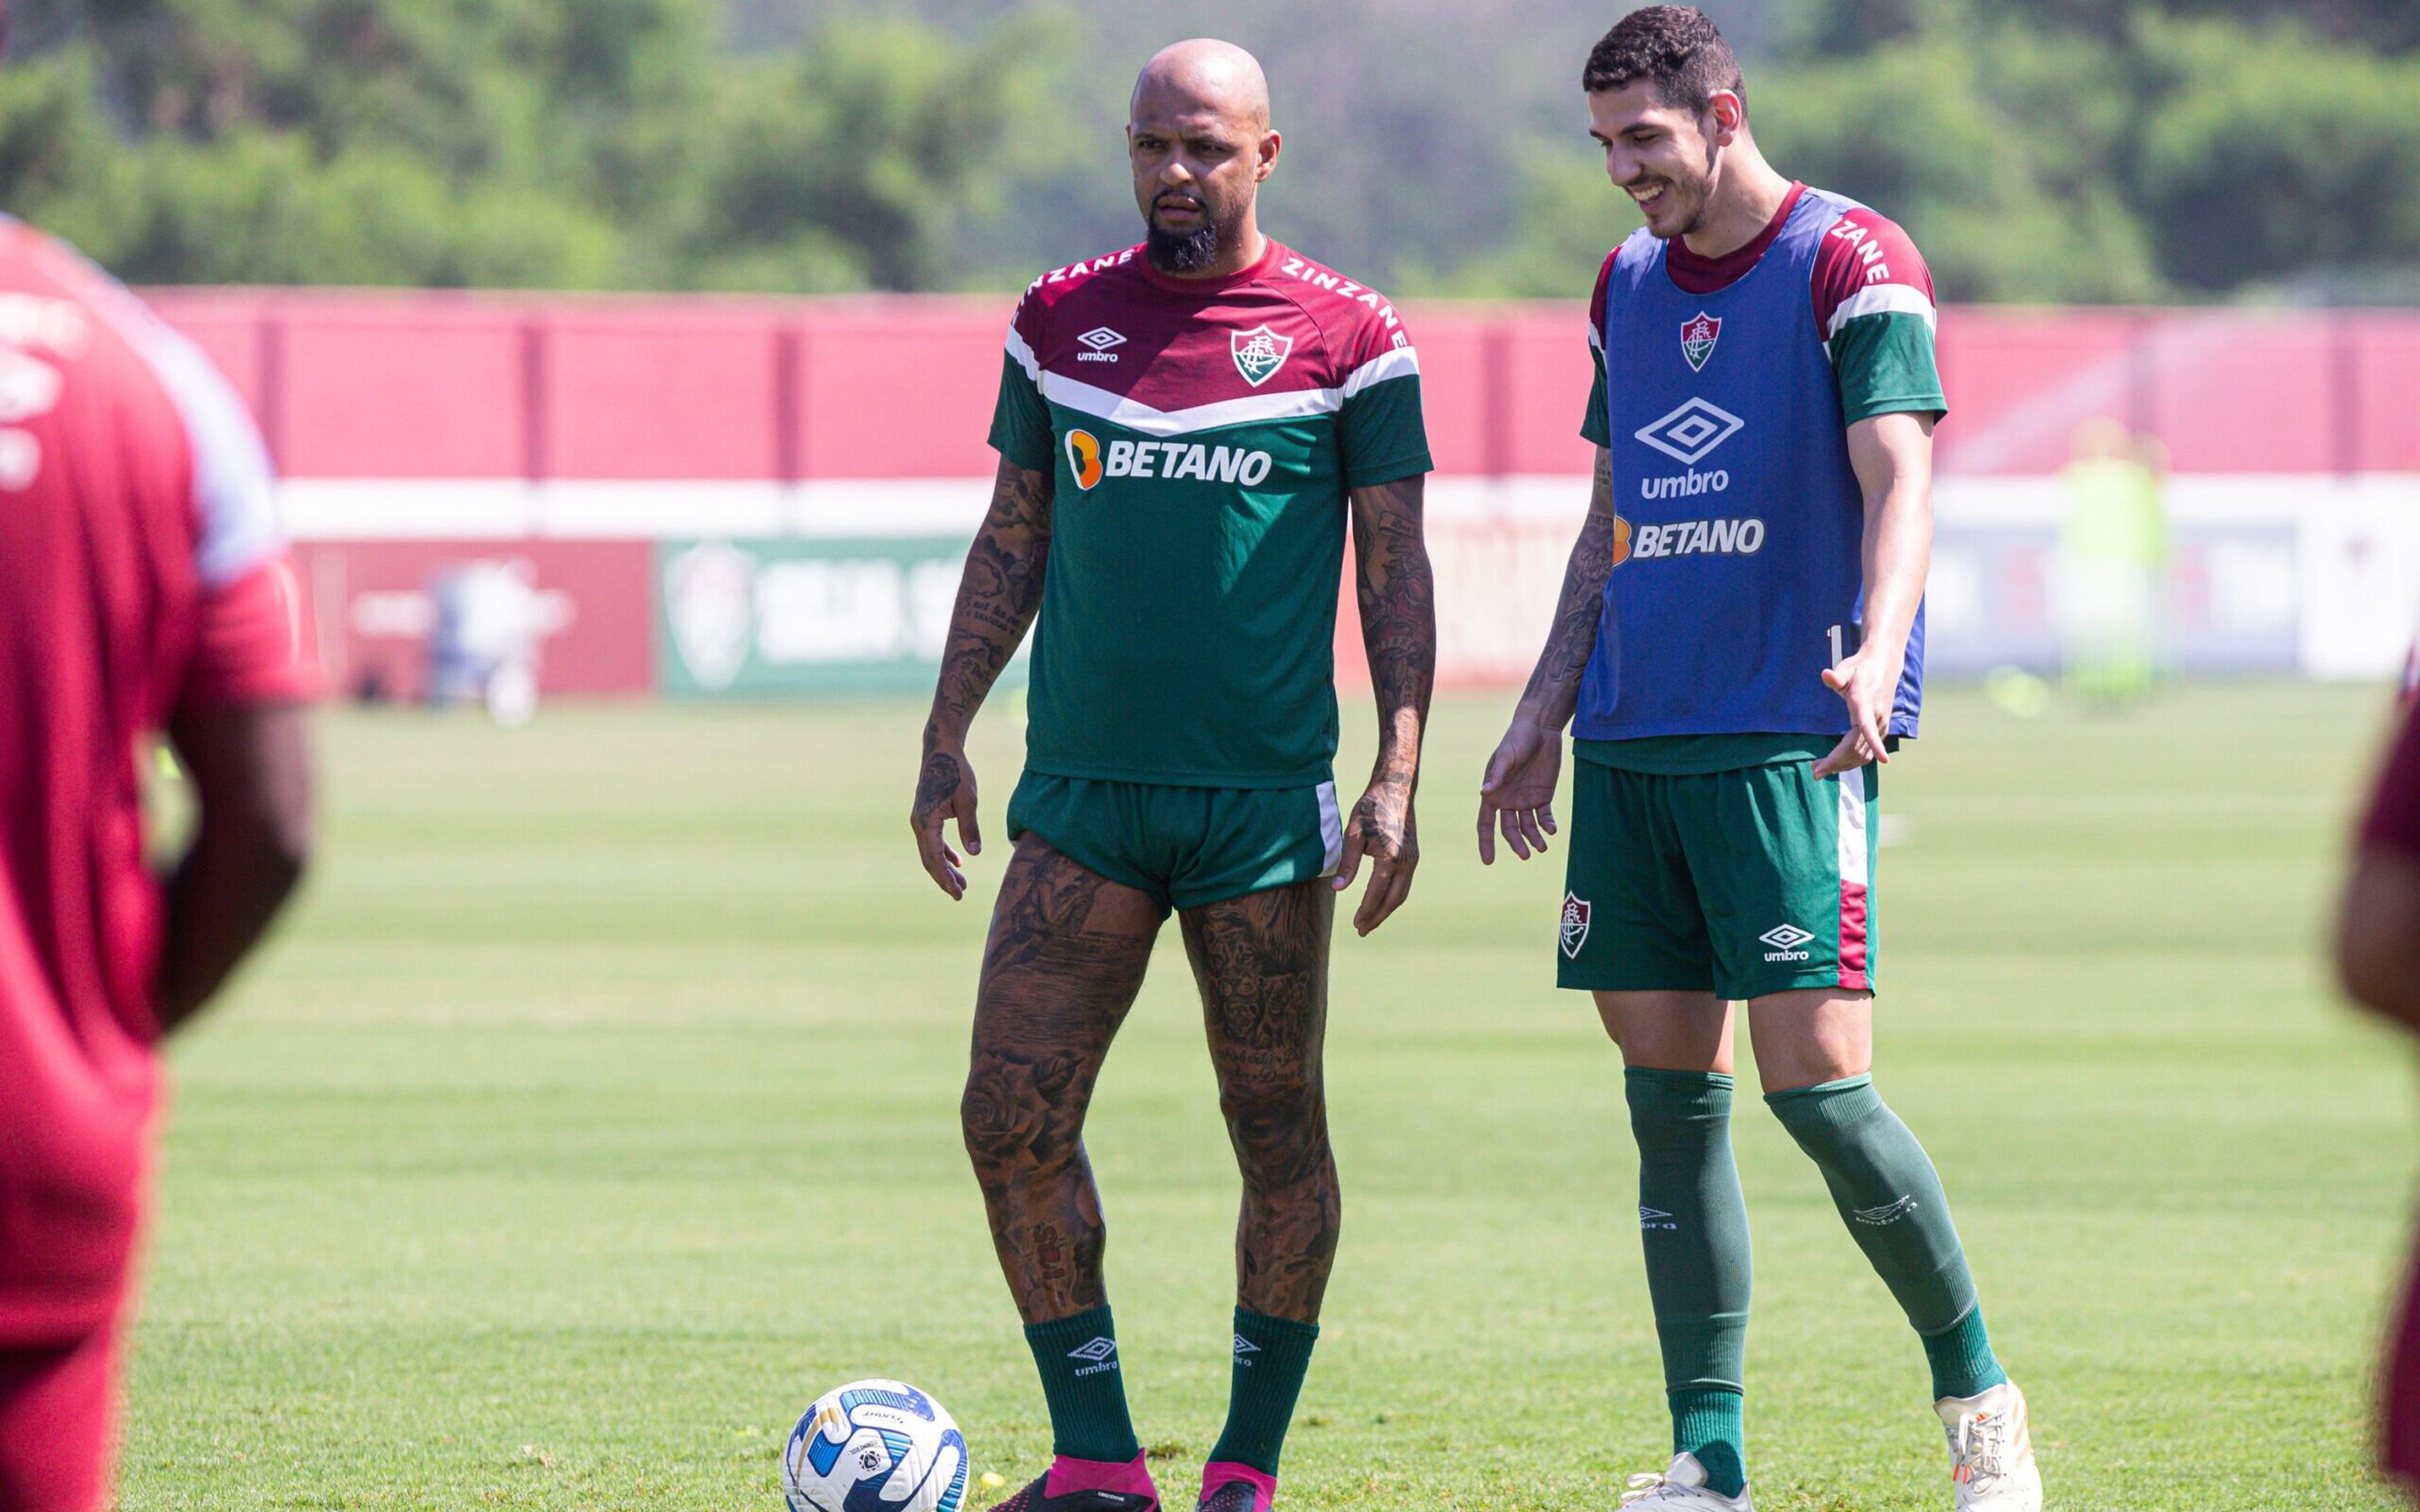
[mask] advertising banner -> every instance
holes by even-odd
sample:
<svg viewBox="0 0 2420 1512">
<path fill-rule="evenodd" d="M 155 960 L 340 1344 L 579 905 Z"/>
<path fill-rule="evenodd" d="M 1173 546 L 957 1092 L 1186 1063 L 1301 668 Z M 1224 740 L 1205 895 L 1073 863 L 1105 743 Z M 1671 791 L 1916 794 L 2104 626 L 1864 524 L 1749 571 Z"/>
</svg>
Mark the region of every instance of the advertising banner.
<svg viewBox="0 0 2420 1512">
<path fill-rule="evenodd" d="M 668 541 L 658 544 L 655 571 L 658 621 L 656 654 L 659 688 L 675 696 L 929 690 L 939 667 L 968 542 L 956 534 L 886 538 L 843 536 Z M 1021 677 L 1021 663 L 1003 675 L 1003 683 Z"/>
<path fill-rule="evenodd" d="M 339 695 L 416 701 L 427 692 L 429 639 L 439 620 L 438 584 L 449 575 L 482 567 L 526 584 L 539 689 L 545 694 L 636 695 L 652 691 L 648 543 L 633 541 L 568 541 L 532 537 L 513 540 L 378 539 L 306 539 L 294 543 L 297 568 L 308 586 L 319 652 L 331 689 Z"/>
</svg>

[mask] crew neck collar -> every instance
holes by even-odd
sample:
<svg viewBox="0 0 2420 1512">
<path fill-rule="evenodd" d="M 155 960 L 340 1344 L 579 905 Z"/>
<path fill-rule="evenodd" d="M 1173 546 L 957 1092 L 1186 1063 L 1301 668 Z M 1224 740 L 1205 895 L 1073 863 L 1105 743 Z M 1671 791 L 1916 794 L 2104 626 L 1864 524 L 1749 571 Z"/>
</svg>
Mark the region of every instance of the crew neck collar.
<svg viewBox="0 0 2420 1512">
<path fill-rule="evenodd" d="M 1204 298 L 1212 297 L 1233 290 L 1266 275 L 1275 269 L 1282 249 L 1277 239 L 1264 233 L 1264 252 L 1257 260 L 1233 273 L 1214 278 L 1180 278 L 1165 273 L 1151 263 L 1146 251 L 1139 260 L 1139 267 L 1147 280 L 1171 292 Z"/>
<path fill-rule="evenodd" d="M 1803 182 L 1793 181 L 1778 209 L 1767 225 L 1749 242 L 1718 257 L 1709 258 L 1692 252 L 1681 237 L 1667 243 L 1667 268 L 1674 283 L 1690 293 L 1709 293 L 1729 285 L 1751 270 L 1777 237 L 1805 191 Z"/>
</svg>

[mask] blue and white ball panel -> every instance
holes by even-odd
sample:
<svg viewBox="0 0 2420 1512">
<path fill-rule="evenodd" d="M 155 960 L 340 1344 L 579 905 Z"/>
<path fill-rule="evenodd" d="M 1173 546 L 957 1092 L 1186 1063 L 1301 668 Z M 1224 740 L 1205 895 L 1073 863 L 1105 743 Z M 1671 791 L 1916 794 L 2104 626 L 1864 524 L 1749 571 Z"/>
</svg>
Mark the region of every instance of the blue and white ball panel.
<svg viewBox="0 0 2420 1512">
<path fill-rule="evenodd" d="M 950 1415 L 923 1392 L 903 1382 L 871 1379 L 840 1387 L 818 1400 L 794 1428 L 783 1459 L 783 1492 L 791 1512 L 960 1512 L 969 1477 L 969 1458 L 963 1435 Z"/>
</svg>

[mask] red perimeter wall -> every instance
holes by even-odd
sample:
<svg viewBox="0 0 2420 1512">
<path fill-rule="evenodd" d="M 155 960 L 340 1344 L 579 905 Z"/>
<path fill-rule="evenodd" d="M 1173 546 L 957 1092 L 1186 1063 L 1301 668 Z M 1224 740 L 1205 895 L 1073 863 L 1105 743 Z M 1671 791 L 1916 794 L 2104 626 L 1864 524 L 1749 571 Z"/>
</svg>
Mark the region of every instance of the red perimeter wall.
<svg viewBox="0 0 2420 1512">
<path fill-rule="evenodd" d="M 411 528 L 398 539 L 304 539 L 298 552 L 316 600 L 323 655 L 347 687 L 372 681 L 405 697 L 418 688 L 427 580 L 440 566 L 478 556 L 514 559 L 533 576 L 547 608 L 545 683 L 553 693 L 642 693 L 654 687 L 654 546 L 636 529 L 625 539 L 562 539 L 522 534 L 518 513 L 483 530 L 487 508 L 513 509 L 515 481 L 718 484 L 989 477 L 996 462 L 985 444 L 1011 296 L 801 300 L 171 288 L 148 295 L 161 313 L 205 346 L 254 409 L 283 473 L 296 481 L 494 480 L 507 488 L 459 519 L 480 538 L 449 542 Z M 1945 473 L 2044 475 L 2067 460 L 2078 424 L 2105 413 L 2162 439 L 2178 473 L 2338 474 L 2420 471 L 2420 316 L 2384 313 L 1950 309 L 1942 313 L 1939 347 L 1952 413 L 1938 434 Z M 1590 384 L 1581 304 L 1413 303 L 1403 314 L 1421 352 L 1428 426 L 1440 474 L 1450 476 L 1586 475 L 1592 457 L 1575 432 Z M 1341 671 L 1353 679 L 1361 656 L 1348 592 L 1337 643 Z"/>
<path fill-rule="evenodd" d="M 994 468 L 985 443 L 1009 296 L 806 300 L 163 289 L 147 297 L 219 362 L 256 410 L 283 472 L 294 478 L 513 478 L 586 480 L 774 480 L 981 476 Z M 2420 316 L 2378 312 L 2137 312 L 1949 308 L 1941 316 L 1940 352 L 1953 412 L 1941 432 L 1941 466 L 1949 472 L 2046 473 L 2065 460 L 2078 422 L 2104 412 L 2163 438 L 2178 472 L 2420 471 Z M 1403 312 L 1422 355 L 1430 435 L 1442 474 L 1585 474 L 1590 459 L 1575 430 L 1590 380 L 1580 305 L 1412 303 Z"/>
</svg>

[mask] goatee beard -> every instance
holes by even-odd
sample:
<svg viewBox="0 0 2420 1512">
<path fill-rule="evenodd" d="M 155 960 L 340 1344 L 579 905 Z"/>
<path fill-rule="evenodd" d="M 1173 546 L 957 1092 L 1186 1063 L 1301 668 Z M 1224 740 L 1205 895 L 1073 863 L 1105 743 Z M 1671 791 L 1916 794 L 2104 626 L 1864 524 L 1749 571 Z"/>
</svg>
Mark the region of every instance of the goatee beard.
<svg viewBox="0 0 2420 1512">
<path fill-rule="evenodd" d="M 1163 272 L 1174 274 L 1194 273 L 1211 266 L 1216 260 L 1218 250 L 1218 227 L 1206 221 L 1189 232 L 1181 233 L 1166 230 L 1155 224 L 1147 223 L 1146 255 L 1153 267 Z"/>
</svg>

